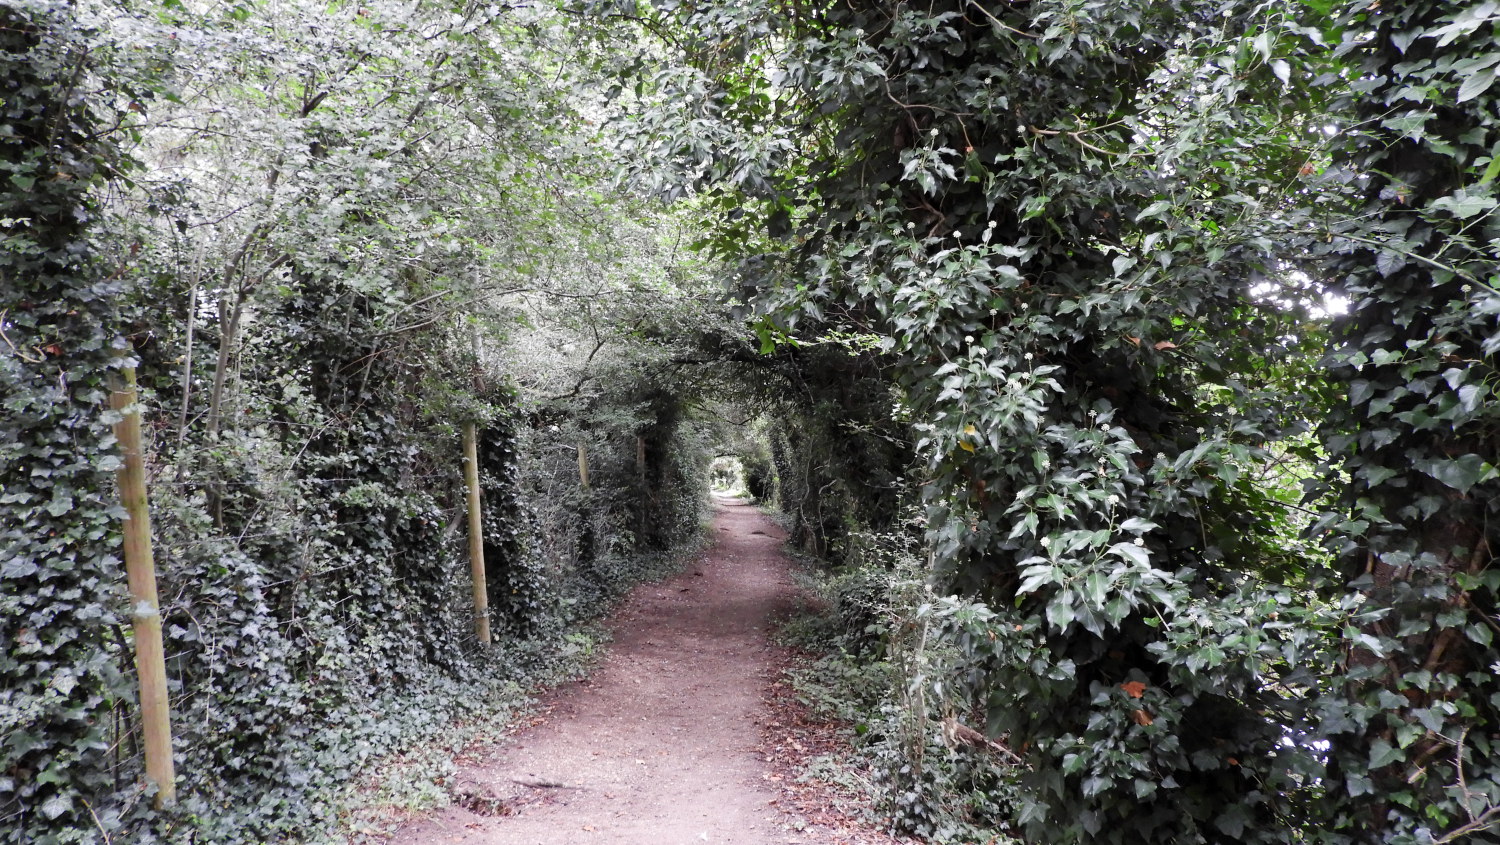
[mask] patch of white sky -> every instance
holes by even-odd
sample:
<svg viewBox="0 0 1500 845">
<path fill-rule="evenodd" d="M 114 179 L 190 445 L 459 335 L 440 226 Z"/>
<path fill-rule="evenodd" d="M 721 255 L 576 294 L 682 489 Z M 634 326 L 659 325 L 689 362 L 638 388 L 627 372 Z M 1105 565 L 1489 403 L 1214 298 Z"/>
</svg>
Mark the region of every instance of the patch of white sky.
<svg viewBox="0 0 1500 845">
<path fill-rule="evenodd" d="M 1315 320 L 1331 319 L 1349 313 L 1350 302 L 1347 297 L 1321 289 L 1321 285 L 1304 271 L 1291 269 L 1280 279 L 1268 278 L 1252 285 L 1249 292 L 1257 300 L 1285 309 L 1302 308 Z"/>
</svg>

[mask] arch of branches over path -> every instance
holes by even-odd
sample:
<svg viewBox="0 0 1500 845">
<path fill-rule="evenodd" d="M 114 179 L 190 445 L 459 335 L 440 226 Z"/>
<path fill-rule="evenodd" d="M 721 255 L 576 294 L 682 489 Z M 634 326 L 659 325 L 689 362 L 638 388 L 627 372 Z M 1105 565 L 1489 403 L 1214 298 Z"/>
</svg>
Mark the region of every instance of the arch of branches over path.
<svg viewBox="0 0 1500 845">
<path fill-rule="evenodd" d="M 941 789 L 966 785 L 991 825 L 1038 841 L 1405 842 L 1484 840 L 1500 822 L 1497 788 L 1497 462 L 1497 179 L 1496 8 L 1463 2 L 1094 2 L 804 4 L 601 4 L 600 14 L 641 18 L 670 58 L 641 72 L 650 104 L 625 116 L 633 150 L 667 168 L 647 175 L 711 213 L 704 247 L 736 263 L 746 313 L 764 344 L 851 350 L 876 373 L 864 415 L 835 388 L 815 395 L 840 449 L 894 430 L 916 466 L 895 476 L 923 528 L 916 554 L 941 599 L 912 608 L 911 620 L 952 649 L 906 685 L 1007 741 L 1022 761 L 1003 776 L 911 765 L 894 802 L 917 830 L 942 829 Z M 874 502 L 890 485 L 826 456 L 815 464 L 850 474 L 818 491 Z M 868 507 L 877 531 L 901 530 L 900 508 Z"/>
<path fill-rule="evenodd" d="M 347 7 L 312 2 L 226 7 L 23 1 L 0 9 L 0 71 L 5 83 L 0 184 L 0 490 L 0 842 L 297 842 L 347 822 L 340 807 L 380 760 L 481 712 L 503 713 L 525 686 L 562 671 L 586 620 L 700 534 L 714 433 L 694 418 L 672 359 L 698 349 L 686 327 L 726 326 L 709 263 L 684 248 L 684 222 L 656 201 L 611 189 L 614 162 L 598 155 L 601 80 L 614 72 L 613 42 L 584 38 L 556 11 L 412 4 Z M 143 552 L 147 510 L 154 603 L 123 538 Z M 115 473 L 124 467 L 147 483 L 126 515 Z M 170 746 L 155 735 L 152 701 L 169 705 Z M 158 630 L 165 649 L 136 655 Z"/>
<path fill-rule="evenodd" d="M 867 654 L 894 656 L 882 760 L 899 822 L 929 835 L 959 825 L 1034 842 L 1484 842 L 1500 821 L 1497 424 L 1497 12 L 1491 3 L 1036 0 L 1027 3 L 634 5 L 576 9 L 302 4 L 213 8 L 24 0 L 1 11 L 5 86 L 0 307 L 0 634 L 6 740 L 0 748 L 0 821 L 22 841 L 276 841 L 332 819 L 351 773 L 504 686 L 640 570 L 632 561 L 690 539 L 699 522 L 708 457 L 727 448 L 745 455 L 755 492 L 780 503 L 805 549 L 865 573 Z M 153 610 L 126 595 L 115 468 L 126 463 L 104 402 L 125 367 L 137 375 L 176 773 L 147 768 L 134 654 Z M 483 566 L 472 570 L 460 432 L 473 424 Z M 947 722 L 972 723 L 1014 756 L 968 758 L 934 744 Z M 475 643 L 475 572 L 496 647 Z M 717 280 L 731 272 L 741 309 L 726 314 Z M 613 191 L 615 168 L 630 165 L 640 195 Z M 750 407 L 774 422 L 726 429 Z M 639 197 L 663 193 L 684 199 L 672 212 Z"/>
</svg>

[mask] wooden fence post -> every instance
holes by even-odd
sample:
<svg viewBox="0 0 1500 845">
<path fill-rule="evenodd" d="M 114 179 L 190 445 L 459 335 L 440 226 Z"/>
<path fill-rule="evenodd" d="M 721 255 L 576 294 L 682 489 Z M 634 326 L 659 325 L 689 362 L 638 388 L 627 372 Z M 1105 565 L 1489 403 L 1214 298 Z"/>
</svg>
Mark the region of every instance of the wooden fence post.
<svg viewBox="0 0 1500 845">
<path fill-rule="evenodd" d="M 141 420 L 135 369 L 129 366 L 113 382 L 109 406 L 121 416 L 113 427 L 123 455 L 123 463 L 117 474 L 121 501 L 127 517 L 123 527 L 124 555 L 131 600 L 147 779 L 158 787 L 154 802 L 159 810 L 175 801 L 175 779 L 163 636 L 154 564 L 142 441 Z"/>
<path fill-rule="evenodd" d="M 581 443 L 577 445 L 577 459 L 580 483 L 582 490 L 586 492 L 590 490 L 589 466 L 586 446 Z"/>
<path fill-rule="evenodd" d="M 469 550 L 471 566 L 476 635 L 480 643 L 489 645 L 492 641 L 488 608 L 485 561 L 484 556 L 481 494 L 478 468 L 476 424 L 469 422 L 463 426 L 463 441 L 468 508 L 469 536 Z"/>
</svg>

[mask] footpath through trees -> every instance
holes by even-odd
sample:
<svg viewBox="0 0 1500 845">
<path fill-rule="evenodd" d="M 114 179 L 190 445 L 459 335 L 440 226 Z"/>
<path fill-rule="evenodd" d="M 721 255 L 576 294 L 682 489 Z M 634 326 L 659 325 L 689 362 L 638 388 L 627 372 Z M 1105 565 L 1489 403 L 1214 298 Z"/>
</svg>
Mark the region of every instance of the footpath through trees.
<svg viewBox="0 0 1500 845">
<path fill-rule="evenodd" d="M 779 651 L 767 638 L 775 619 L 793 607 L 795 592 L 779 528 L 738 499 L 718 498 L 713 547 L 674 579 L 639 586 L 611 620 L 614 638 L 607 661 L 590 677 L 558 689 L 545 706 L 545 717 L 493 753 L 462 768 L 450 787 L 458 803 L 402 828 L 391 841 L 414 845 L 473 843 L 568 844 L 591 841 L 615 843 L 700 842 L 782 845 L 786 843 L 880 843 L 893 841 L 875 832 L 811 825 L 783 809 L 782 778 L 769 768 L 757 725 L 771 718 L 762 694 L 772 679 Z"/>
<path fill-rule="evenodd" d="M 736 461 L 744 490 L 784 513 L 791 546 L 825 563 L 824 661 L 797 683 L 829 683 L 877 780 L 889 824 L 940 845 L 1425 845 L 1495 841 L 1500 827 L 1500 72 L 1500 0 L 981 0 L 808 4 L 775 0 L 524 3 L 10 0 L 0 5 L 0 631 L 0 845 L 249 845 L 330 841 L 374 772 L 426 798 L 431 783 L 393 763 L 501 725 L 526 691 L 572 675 L 596 617 L 699 540 L 715 463 Z M 682 804 L 700 745 L 667 732 L 687 779 L 671 786 L 637 755 L 639 780 Z M 751 609 L 725 599 L 714 625 Z M 585 793 L 528 786 L 558 803 Z"/>
</svg>

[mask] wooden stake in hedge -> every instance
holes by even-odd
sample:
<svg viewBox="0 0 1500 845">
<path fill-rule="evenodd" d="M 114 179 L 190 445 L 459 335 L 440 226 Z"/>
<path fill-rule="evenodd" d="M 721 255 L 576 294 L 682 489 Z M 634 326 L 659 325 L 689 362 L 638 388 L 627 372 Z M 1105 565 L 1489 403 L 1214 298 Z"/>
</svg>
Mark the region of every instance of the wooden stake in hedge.
<svg viewBox="0 0 1500 845">
<path fill-rule="evenodd" d="M 484 554 L 481 497 L 478 467 L 476 426 L 473 422 L 463 425 L 463 446 L 465 454 L 465 469 L 468 503 L 469 539 L 476 635 L 480 643 L 489 645 L 492 641 L 488 608 L 485 561 Z"/>
<path fill-rule="evenodd" d="M 577 452 L 578 468 L 581 488 L 586 492 L 590 489 L 589 470 L 589 466 L 586 446 L 580 442 L 577 447 Z"/>
<path fill-rule="evenodd" d="M 123 454 L 123 464 L 118 473 L 121 501 L 128 517 L 123 527 L 125 561 L 131 600 L 147 779 L 158 787 L 155 802 L 159 809 L 175 801 L 175 779 L 162 628 L 154 564 L 143 454 L 140 410 L 135 369 L 126 367 L 111 391 L 110 407 L 121 415 L 113 428 Z"/>
</svg>

